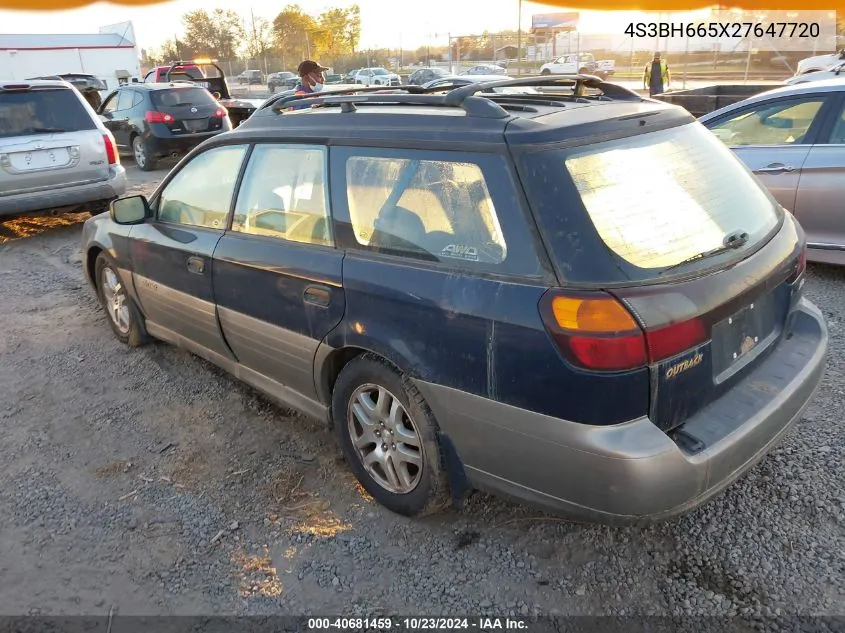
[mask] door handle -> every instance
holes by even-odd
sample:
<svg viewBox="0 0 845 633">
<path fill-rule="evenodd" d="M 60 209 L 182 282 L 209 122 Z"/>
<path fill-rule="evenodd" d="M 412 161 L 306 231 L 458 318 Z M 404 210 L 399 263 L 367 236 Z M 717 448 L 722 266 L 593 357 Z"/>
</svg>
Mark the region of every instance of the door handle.
<svg viewBox="0 0 845 633">
<path fill-rule="evenodd" d="M 327 307 L 330 302 L 331 291 L 328 287 L 316 285 L 309 285 L 304 291 L 303 296 L 304 302 L 323 307 Z"/>
<path fill-rule="evenodd" d="M 187 268 L 189 272 L 197 274 L 203 274 L 204 270 L 204 262 L 203 258 L 194 256 L 187 257 Z"/>
<path fill-rule="evenodd" d="M 781 163 L 773 163 L 766 167 L 753 170 L 755 174 L 764 173 L 790 173 L 796 171 L 796 168 L 791 166 L 785 165 Z"/>
</svg>

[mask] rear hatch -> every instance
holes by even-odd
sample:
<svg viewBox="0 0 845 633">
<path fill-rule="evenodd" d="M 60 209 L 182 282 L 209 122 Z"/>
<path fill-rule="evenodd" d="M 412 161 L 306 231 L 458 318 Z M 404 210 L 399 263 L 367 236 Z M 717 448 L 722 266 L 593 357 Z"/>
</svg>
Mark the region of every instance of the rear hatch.
<svg viewBox="0 0 845 633">
<path fill-rule="evenodd" d="M 102 181 L 109 179 L 109 163 L 103 131 L 96 124 L 90 111 L 82 104 L 76 91 L 71 87 L 0 83 L 0 196 L 14 195 Z"/>
<path fill-rule="evenodd" d="M 776 202 L 741 162 L 699 123 L 688 124 L 598 143 L 526 153 L 523 164 L 523 176 L 563 286 L 551 292 L 545 300 L 546 322 L 568 360 L 585 371 L 612 373 L 648 366 L 650 374 L 649 413 L 654 424 L 669 432 L 748 375 L 769 353 L 789 328 L 789 317 L 800 296 L 804 263 L 804 239 L 802 229 Z"/>
<path fill-rule="evenodd" d="M 221 130 L 226 112 L 206 89 L 187 85 L 178 87 L 160 89 L 152 91 L 150 97 L 156 113 L 148 113 L 147 119 L 148 123 L 163 123 L 174 136 L 190 136 L 194 134 L 205 133 Z"/>
</svg>

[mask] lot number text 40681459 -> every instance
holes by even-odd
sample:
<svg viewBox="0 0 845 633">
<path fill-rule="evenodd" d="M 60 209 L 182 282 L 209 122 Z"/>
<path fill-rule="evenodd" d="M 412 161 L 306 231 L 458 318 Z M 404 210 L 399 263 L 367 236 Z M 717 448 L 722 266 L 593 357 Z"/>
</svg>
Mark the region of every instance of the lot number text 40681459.
<svg viewBox="0 0 845 633">
<path fill-rule="evenodd" d="M 397 618 L 378 617 L 374 618 L 308 618 L 308 629 L 315 630 L 347 629 L 345 630 L 410 631 L 474 630 L 483 631 L 510 630 L 522 630 L 527 629 L 527 621 L 514 618 L 481 617 L 477 618 L 455 617 L 403 617 Z"/>
</svg>

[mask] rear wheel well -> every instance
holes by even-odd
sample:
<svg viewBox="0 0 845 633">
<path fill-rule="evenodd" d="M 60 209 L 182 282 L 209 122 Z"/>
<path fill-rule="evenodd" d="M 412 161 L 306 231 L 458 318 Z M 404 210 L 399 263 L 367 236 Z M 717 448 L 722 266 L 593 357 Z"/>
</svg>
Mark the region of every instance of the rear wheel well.
<svg viewBox="0 0 845 633">
<path fill-rule="evenodd" d="M 383 362 L 398 372 L 403 373 L 403 370 L 392 361 L 381 355 L 368 349 L 356 347 L 345 347 L 333 351 L 326 360 L 321 371 L 320 391 L 326 402 L 331 403 L 333 390 L 339 375 L 343 369 L 349 362 L 358 357 L 365 354 L 379 358 Z"/>
</svg>

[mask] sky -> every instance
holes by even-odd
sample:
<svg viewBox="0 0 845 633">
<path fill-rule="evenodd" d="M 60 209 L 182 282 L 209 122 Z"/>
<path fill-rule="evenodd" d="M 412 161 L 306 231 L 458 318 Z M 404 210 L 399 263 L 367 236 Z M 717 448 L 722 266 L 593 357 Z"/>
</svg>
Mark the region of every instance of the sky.
<svg viewBox="0 0 845 633">
<path fill-rule="evenodd" d="M 449 35 L 468 35 L 516 28 L 519 12 L 517 0 L 473 0 L 469 3 L 452 0 L 426 0 L 420 4 L 407 0 L 297 0 L 304 11 L 315 15 L 330 7 L 344 7 L 357 3 L 361 10 L 362 33 L 359 48 L 403 48 L 409 51 L 424 45 L 447 45 Z M 133 21 L 139 46 L 143 48 L 155 48 L 166 40 L 182 34 L 181 15 L 195 9 L 231 8 L 233 3 L 211 0 L 175 0 L 143 7 L 130 7 L 101 2 L 77 10 L 44 12 L 1 10 L 0 15 L 0 33 L 94 33 L 101 26 L 129 20 Z M 584 33 L 622 33 L 629 22 L 655 16 L 636 12 L 621 12 L 581 11 L 580 31 Z M 287 4 L 296 0 L 254 0 L 237 5 L 245 19 L 249 20 L 251 8 L 255 15 L 271 19 Z M 561 12 L 566 10 L 525 1 L 522 8 L 522 29 L 530 28 L 532 14 Z M 673 19 L 682 20 L 696 14 L 676 14 Z"/>
</svg>

